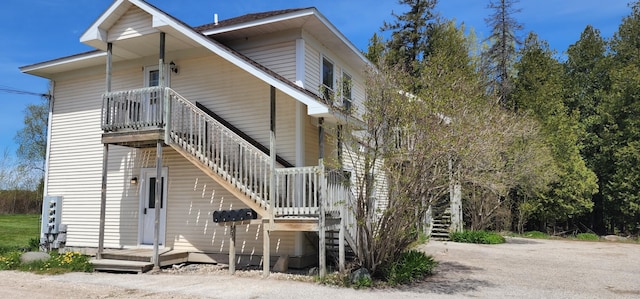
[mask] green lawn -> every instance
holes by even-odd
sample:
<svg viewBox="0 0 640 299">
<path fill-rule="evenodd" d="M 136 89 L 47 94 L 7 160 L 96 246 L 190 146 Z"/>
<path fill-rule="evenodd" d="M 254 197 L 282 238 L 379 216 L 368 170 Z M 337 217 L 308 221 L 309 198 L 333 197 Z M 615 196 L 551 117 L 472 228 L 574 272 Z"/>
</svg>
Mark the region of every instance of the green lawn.
<svg viewBox="0 0 640 299">
<path fill-rule="evenodd" d="M 9 248 L 24 247 L 28 247 L 30 238 L 39 238 L 40 232 L 40 214 L 30 215 L 19 214 L 17 215 L 0 215 L 0 250 Z"/>
</svg>

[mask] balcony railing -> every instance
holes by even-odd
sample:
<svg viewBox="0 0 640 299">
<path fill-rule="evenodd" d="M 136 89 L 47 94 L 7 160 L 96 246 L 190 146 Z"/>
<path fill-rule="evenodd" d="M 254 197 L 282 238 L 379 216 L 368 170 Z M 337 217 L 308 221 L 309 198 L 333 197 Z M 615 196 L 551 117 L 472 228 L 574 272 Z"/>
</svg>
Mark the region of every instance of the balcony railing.
<svg viewBox="0 0 640 299">
<path fill-rule="evenodd" d="M 162 87 L 149 87 L 140 89 L 105 93 L 102 98 L 102 128 L 104 131 L 135 130 L 150 128 L 162 128 L 165 120 L 163 115 L 164 107 L 164 102 L 162 98 Z"/>
</svg>

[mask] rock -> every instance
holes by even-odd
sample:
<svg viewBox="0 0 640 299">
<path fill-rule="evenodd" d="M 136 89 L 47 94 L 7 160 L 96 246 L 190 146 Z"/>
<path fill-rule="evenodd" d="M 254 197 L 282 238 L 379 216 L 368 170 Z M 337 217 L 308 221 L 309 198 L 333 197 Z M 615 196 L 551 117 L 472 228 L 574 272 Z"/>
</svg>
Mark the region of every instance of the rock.
<svg viewBox="0 0 640 299">
<path fill-rule="evenodd" d="M 47 260 L 51 257 L 48 253 L 44 252 L 27 252 L 23 254 L 22 254 L 19 260 L 23 263 L 27 263 L 37 261 L 43 261 Z"/>
<path fill-rule="evenodd" d="M 284 255 L 280 256 L 275 264 L 272 269 L 273 270 L 271 271 L 284 273 L 288 271 L 288 255 Z"/>
<path fill-rule="evenodd" d="M 371 280 L 371 276 L 369 272 L 366 268 L 359 268 L 351 273 L 350 276 L 350 280 L 352 284 L 355 284 L 364 279 L 366 279 Z"/>
<path fill-rule="evenodd" d="M 308 270 L 308 276 L 318 276 L 319 274 L 319 268 L 317 267 L 313 267 Z"/>
<path fill-rule="evenodd" d="M 604 236 L 603 238 L 608 241 L 623 241 L 627 240 L 627 238 L 615 235 L 606 235 L 608 236 Z"/>
</svg>

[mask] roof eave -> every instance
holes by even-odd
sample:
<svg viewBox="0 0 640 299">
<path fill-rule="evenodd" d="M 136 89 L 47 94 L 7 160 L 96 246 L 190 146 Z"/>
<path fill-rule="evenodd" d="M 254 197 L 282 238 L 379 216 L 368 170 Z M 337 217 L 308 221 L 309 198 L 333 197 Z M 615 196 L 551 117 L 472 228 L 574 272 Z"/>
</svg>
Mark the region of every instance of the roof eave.
<svg viewBox="0 0 640 299">
<path fill-rule="evenodd" d="M 51 79 L 52 75 L 57 72 L 53 71 L 57 68 L 70 65 L 71 64 L 80 64 L 85 63 L 91 60 L 106 57 L 106 53 L 98 50 L 87 52 L 61 58 L 20 67 L 19 68 L 21 72 L 45 78 Z"/>
</svg>

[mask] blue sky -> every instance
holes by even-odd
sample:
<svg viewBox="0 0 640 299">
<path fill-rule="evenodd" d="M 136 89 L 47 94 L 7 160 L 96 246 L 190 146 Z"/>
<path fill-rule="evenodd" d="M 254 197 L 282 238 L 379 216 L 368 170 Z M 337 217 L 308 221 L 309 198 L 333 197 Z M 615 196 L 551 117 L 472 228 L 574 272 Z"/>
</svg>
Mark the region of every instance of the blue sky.
<svg viewBox="0 0 640 299">
<path fill-rule="evenodd" d="M 44 94 L 47 89 L 47 80 L 20 73 L 18 67 L 90 50 L 92 49 L 79 42 L 79 37 L 111 4 L 113 0 L 3 0 L 0 17 L 0 89 L 9 88 Z M 394 20 L 390 12 L 401 13 L 407 9 L 397 4 L 396 0 L 239 0 L 232 1 L 216 0 L 147 0 L 152 4 L 188 24 L 194 26 L 212 22 L 214 13 L 218 14 L 221 20 L 248 13 L 287 8 L 315 6 L 348 38 L 360 49 L 366 49 L 368 40 L 384 22 Z M 523 10 L 515 17 L 525 26 L 520 35 L 524 38 L 529 31 L 534 31 L 560 53 L 564 52 L 570 44 L 575 43 L 586 25 L 590 24 L 601 30 L 603 36 L 611 37 L 624 17 L 631 12 L 627 6 L 630 0 L 522 0 L 517 6 Z M 22 126 L 23 112 L 27 104 L 41 102 L 39 97 L 0 92 L 0 153 L 6 151 L 13 153 L 17 147 L 13 140 L 15 134 Z M 436 9 L 443 17 L 465 23 L 467 27 L 473 27 L 481 39 L 487 36 L 487 29 L 484 20 L 490 12 L 486 7 L 489 0 L 441 0 Z"/>
</svg>

